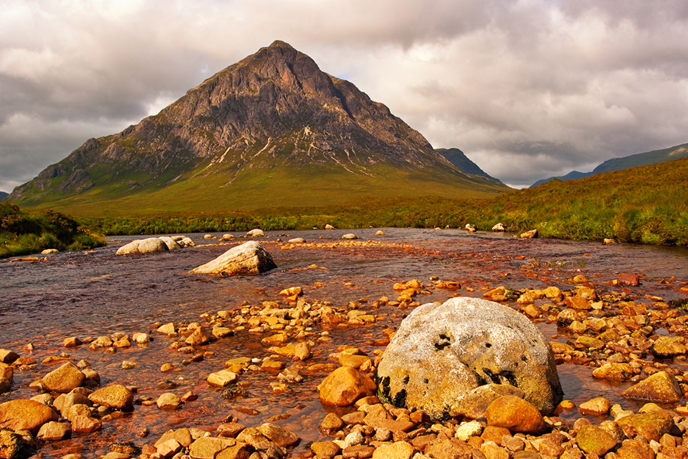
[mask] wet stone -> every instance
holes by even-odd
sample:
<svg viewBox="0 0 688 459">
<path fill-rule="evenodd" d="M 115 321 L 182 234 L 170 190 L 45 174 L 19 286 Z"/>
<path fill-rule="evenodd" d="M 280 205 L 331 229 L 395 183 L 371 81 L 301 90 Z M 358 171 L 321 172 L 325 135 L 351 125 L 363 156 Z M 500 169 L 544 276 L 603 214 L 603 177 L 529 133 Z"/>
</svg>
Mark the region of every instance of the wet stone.
<svg viewBox="0 0 688 459">
<path fill-rule="evenodd" d="M 579 448 L 587 453 L 602 456 L 615 447 L 617 442 L 609 433 L 599 427 L 591 425 L 581 427 L 576 436 L 576 443 L 578 444 Z"/>
<path fill-rule="evenodd" d="M 672 374 L 665 371 L 660 371 L 650 376 L 644 380 L 627 389 L 621 393 L 623 397 L 636 400 L 643 400 L 655 402 L 670 403 L 677 403 L 683 396 L 683 392 Z"/>
<path fill-rule="evenodd" d="M 105 406 L 117 409 L 125 409 L 131 406 L 133 402 L 133 393 L 123 385 L 114 384 L 116 385 L 107 386 L 97 390 L 90 394 L 88 398 L 94 403 Z"/>
</svg>

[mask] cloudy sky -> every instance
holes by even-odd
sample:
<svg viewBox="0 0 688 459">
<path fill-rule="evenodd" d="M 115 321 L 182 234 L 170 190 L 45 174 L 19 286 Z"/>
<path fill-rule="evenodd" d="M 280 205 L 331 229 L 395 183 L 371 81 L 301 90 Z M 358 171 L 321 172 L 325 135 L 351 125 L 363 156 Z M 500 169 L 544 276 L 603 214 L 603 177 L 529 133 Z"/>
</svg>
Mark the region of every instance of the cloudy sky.
<svg viewBox="0 0 688 459">
<path fill-rule="evenodd" d="M 434 147 L 458 147 L 488 173 L 513 186 L 526 186 L 539 179 L 576 170 L 587 171 L 606 159 L 688 143 L 688 2 L 681 0 L 473 0 L 200 0 L 102 1 L 0 0 L 0 191 L 9 191 L 63 158 L 89 138 L 115 133 L 158 111 L 209 76 L 280 38 L 313 58 L 324 71 L 350 81 L 427 137 Z"/>
</svg>

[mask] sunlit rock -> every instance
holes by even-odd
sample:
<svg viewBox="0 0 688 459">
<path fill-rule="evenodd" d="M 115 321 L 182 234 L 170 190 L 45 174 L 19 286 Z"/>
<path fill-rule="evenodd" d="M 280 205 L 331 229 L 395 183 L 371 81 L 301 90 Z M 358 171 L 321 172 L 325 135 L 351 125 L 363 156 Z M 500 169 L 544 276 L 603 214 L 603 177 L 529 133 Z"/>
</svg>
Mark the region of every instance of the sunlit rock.
<svg viewBox="0 0 688 459">
<path fill-rule="evenodd" d="M 485 384 L 509 384 L 523 391 L 525 399 L 536 406 L 543 413 L 551 413 L 563 396 L 552 351 L 542 334 L 526 317 L 506 306 L 476 298 L 454 298 L 441 305 L 434 303 L 425 304 L 414 310 L 402 323 L 378 364 L 376 377 L 379 393 L 396 406 L 422 410 L 436 420 L 448 415 L 455 416 L 459 414 L 461 401 L 474 389 Z"/>
</svg>

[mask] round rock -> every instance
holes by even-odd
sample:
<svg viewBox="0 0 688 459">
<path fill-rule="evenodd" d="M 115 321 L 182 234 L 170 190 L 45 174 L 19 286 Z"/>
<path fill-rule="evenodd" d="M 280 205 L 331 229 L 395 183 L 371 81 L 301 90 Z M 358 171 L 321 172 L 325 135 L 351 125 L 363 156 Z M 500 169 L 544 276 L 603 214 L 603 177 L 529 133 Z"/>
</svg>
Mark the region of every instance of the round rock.
<svg viewBox="0 0 688 459">
<path fill-rule="evenodd" d="M 473 389 L 486 384 L 508 384 L 522 390 L 525 398 L 544 414 L 549 414 L 564 397 L 551 348 L 539 330 L 523 315 L 505 306 L 482 299 L 470 298 L 453 298 L 443 304 L 431 303 L 418 307 L 405 319 L 384 353 L 378 366 L 376 378 L 380 394 L 396 406 L 422 410 L 434 419 L 441 419 L 446 415 L 455 416 L 461 413 L 461 402 Z"/>
</svg>

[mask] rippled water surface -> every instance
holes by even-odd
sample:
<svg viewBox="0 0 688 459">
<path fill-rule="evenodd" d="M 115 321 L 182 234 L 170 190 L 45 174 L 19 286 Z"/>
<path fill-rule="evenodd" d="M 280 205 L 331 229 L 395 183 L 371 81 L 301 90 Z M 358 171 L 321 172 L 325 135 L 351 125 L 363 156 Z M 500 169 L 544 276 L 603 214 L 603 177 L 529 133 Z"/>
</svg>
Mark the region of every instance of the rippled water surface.
<svg viewBox="0 0 688 459">
<path fill-rule="evenodd" d="M 214 259 L 232 246 L 191 234 L 197 247 L 158 254 L 115 256 L 116 249 L 133 237 L 110 238 L 110 244 L 91 253 L 61 253 L 40 262 L 0 262 L 0 347 L 34 357 L 38 362 L 65 351 L 76 361 L 86 359 L 101 376 L 103 385 L 115 383 L 139 386 L 138 398 L 155 397 L 169 390 L 180 395 L 192 389 L 200 398 L 171 413 L 140 405 L 120 419 L 105 423 L 101 432 L 47 445 L 38 453 L 47 458 L 78 450 L 91 457 L 105 452 L 112 441 L 130 441 L 139 446 L 156 441 L 167 429 L 182 426 L 213 430 L 230 414 L 248 426 L 258 425 L 277 415 L 278 422 L 304 439 L 297 451 L 309 441 L 325 438 L 316 429 L 326 412 L 318 400 L 317 386 L 327 374 L 304 374 L 304 382 L 290 385 L 291 393 L 274 396 L 268 384 L 276 380 L 276 373 L 248 372 L 239 379 L 247 388 L 247 397 L 227 401 L 204 381 L 210 372 L 222 369 L 224 360 L 242 356 L 261 358 L 270 355 L 259 341 L 266 336 L 242 332 L 197 349 L 214 354 L 201 362 L 181 365 L 186 357 L 168 348 L 175 339 L 155 334 L 154 322 L 204 322 L 204 315 L 237 308 L 245 302 L 255 305 L 267 300 L 280 301 L 279 292 L 286 287 L 302 286 L 306 300 L 328 301 L 344 309 L 352 301 L 365 310 L 382 295 L 394 298 L 393 283 L 416 279 L 431 287 L 430 276 L 461 283 L 459 291 L 428 288 L 430 295 L 420 295 L 417 302 L 443 301 L 455 295 L 480 297 L 486 288 L 503 285 L 512 289 L 543 288 L 552 284 L 566 290 L 573 288 L 570 278 L 581 273 L 587 276 L 600 293 L 623 290 L 606 284 L 622 273 L 641 274 L 641 286 L 624 290 L 642 300 L 647 294 L 670 300 L 687 296 L 678 290 L 688 279 L 688 253 L 685 249 L 546 240 L 517 240 L 510 235 L 470 234 L 457 230 L 383 229 L 386 236 L 374 236 L 376 229 L 355 230 L 361 241 L 371 240 L 384 245 L 325 247 L 327 242 L 338 242 L 346 230 L 270 233 L 259 241 L 272 255 L 279 268 L 258 276 L 216 277 L 188 274 L 188 270 Z M 382 329 L 398 326 L 407 311 L 385 305 L 374 311 L 379 320 L 372 326 L 337 327 L 329 330 L 332 341 L 316 345 L 308 364 L 334 362 L 327 357 L 342 343 L 357 346 L 374 358 L 374 339 L 383 338 Z M 568 364 L 558 366 L 566 396 L 578 403 L 599 395 L 627 405 L 618 395 L 629 384 L 616 386 L 591 380 L 592 368 Z M 89 351 L 87 346 L 71 349 L 62 348 L 63 338 L 108 335 L 115 332 L 148 332 L 155 340 L 145 348 L 134 347 L 111 354 Z M 16 373 L 12 393 L 0 396 L 0 401 L 36 395 L 28 386 L 59 364 L 55 363 Z M 548 339 L 567 340 L 555 324 L 540 322 L 538 326 Z M 298 236 L 321 246 L 295 246 L 285 251 L 283 241 Z M 180 371 L 162 374 L 160 365 L 172 362 Z M 160 381 L 172 381 L 179 386 L 171 390 L 158 389 Z M 122 360 L 136 361 L 137 369 L 121 370 Z M 150 432 L 148 439 L 136 436 L 145 426 Z M 30 343 L 35 347 L 31 355 L 24 348 Z"/>
</svg>

